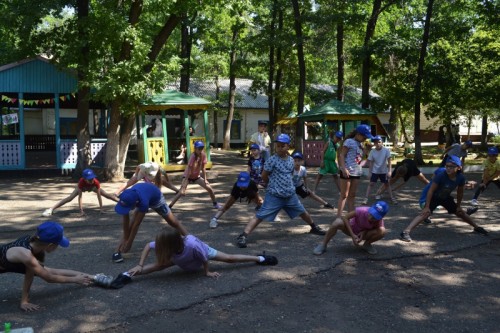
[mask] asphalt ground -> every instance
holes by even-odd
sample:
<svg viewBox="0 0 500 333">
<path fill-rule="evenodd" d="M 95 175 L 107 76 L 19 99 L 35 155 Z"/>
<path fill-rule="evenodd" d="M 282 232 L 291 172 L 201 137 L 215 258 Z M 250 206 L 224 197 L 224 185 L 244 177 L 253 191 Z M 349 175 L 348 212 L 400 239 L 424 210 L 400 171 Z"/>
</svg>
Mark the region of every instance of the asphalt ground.
<svg viewBox="0 0 500 333">
<path fill-rule="evenodd" d="M 230 331 L 253 332 L 352 332 L 372 330 L 378 332 L 404 331 L 409 332 L 499 332 L 498 315 L 500 308 L 500 230 L 499 189 L 492 185 L 480 198 L 480 209 L 473 217 L 491 234 L 484 236 L 473 232 L 471 227 L 442 210 L 435 211 L 432 225 L 420 225 L 412 233 L 413 243 L 404 243 L 398 239 L 401 231 L 419 211 L 418 200 L 423 186 L 418 181 L 411 180 L 398 194 L 399 205 L 392 206 L 385 220 L 388 232 L 384 239 L 375 244 L 379 254 L 369 255 L 353 246 L 350 238 L 340 233 L 333 239 L 324 255 L 314 257 L 312 250 L 322 237 L 309 234 L 309 227 L 300 219 L 291 220 L 281 211 L 281 222 L 263 223 L 249 236 L 247 249 L 239 249 L 234 241 L 255 212 L 252 205 L 237 203 L 221 218 L 217 229 L 208 229 L 208 222 L 214 213 L 208 194 L 194 184 L 189 186 L 186 196 L 178 201 L 173 211 L 189 231 L 216 249 L 228 253 L 258 254 L 264 251 L 278 257 L 279 265 L 270 267 L 247 264 L 210 263 L 210 268 L 223 274 L 217 279 L 207 278 L 201 273 L 186 273 L 176 267 L 138 278 L 122 289 L 114 290 L 91 286 L 51 284 L 36 278 L 31 289 L 31 302 L 43 306 L 39 312 L 25 313 L 18 309 L 23 279 L 19 274 L 0 274 L 0 323 L 10 322 L 13 328 L 33 327 L 36 332 L 131 332 L 141 331 L 224 332 Z M 69 268 L 90 273 L 105 273 L 115 276 L 137 264 L 142 249 L 166 223 L 153 212 L 147 213 L 130 252 L 124 255 L 124 263 L 112 263 L 111 257 L 121 234 L 121 219 L 114 211 L 114 203 L 103 198 L 105 212 L 100 215 L 95 194 L 85 193 L 83 198 L 86 215 L 80 216 L 76 199 L 57 210 L 51 219 L 64 225 L 66 235 L 71 241 L 71 247 L 46 255 L 46 265 L 50 267 Z M 41 212 L 69 194 L 76 184 L 70 177 L 10 178 L 0 180 L 0 245 L 33 231 L 44 219 Z M 246 169 L 246 159 L 231 151 L 216 151 L 212 157 L 215 166 L 210 172 L 210 181 L 220 202 L 226 199 L 238 173 Z M 334 211 L 320 207 L 319 203 L 307 199 L 303 202 L 316 223 L 325 228 L 332 222 Z M 339 195 L 331 178 L 324 177 L 317 193 L 335 206 Z M 358 193 L 358 205 L 365 192 L 368 180 L 363 177 Z M 103 188 L 111 193 L 120 183 L 102 183 Z M 463 207 L 467 207 L 474 191 L 466 189 Z M 467 173 L 467 179 L 479 182 L 481 173 Z M 309 168 L 309 184 L 316 178 L 317 168 Z M 171 174 L 175 183 L 180 185 L 180 174 Z M 174 193 L 164 188 L 168 201 Z"/>
</svg>

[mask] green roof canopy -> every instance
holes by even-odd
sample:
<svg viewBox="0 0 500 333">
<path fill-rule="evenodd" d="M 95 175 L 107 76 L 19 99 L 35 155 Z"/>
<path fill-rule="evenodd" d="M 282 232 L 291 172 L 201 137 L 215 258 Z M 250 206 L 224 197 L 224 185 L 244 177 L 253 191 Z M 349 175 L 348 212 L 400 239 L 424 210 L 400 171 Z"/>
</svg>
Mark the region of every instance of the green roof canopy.
<svg viewBox="0 0 500 333">
<path fill-rule="evenodd" d="M 204 110 L 208 108 L 211 103 L 205 99 L 189 95 L 185 93 L 173 90 L 167 90 L 161 93 L 156 94 L 146 100 L 142 101 L 139 108 L 141 111 L 156 110 L 178 109 L 187 110 Z"/>
<path fill-rule="evenodd" d="M 297 116 L 306 121 L 323 120 L 328 115 L 333 115 L 338 116 L 335 118 L 342 118 L 342 116 L 376 116 L 376 112 L 369 110 L 363 109 L 354 105 L 349 104 L 335 99 L 333 99 L 326 103 L 312 109 Z"/>
</svg>

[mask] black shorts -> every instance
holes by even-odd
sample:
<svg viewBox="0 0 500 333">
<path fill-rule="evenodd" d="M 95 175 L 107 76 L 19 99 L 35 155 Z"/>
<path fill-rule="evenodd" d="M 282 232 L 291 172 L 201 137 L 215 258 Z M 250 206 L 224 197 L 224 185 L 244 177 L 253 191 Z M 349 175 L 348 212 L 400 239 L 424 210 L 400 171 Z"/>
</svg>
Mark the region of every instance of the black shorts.
<svg viewBox="0 0 500 333">
<path fill-rule="evenodd" d="M 296 194 L 303 198 L 309 197 L 308 196 L 312 193 L 303 185 L 302 185 L 295 188 L 296 190 Z"/>
<path fill-rule="evenodd" d="M 434 198 L 434 196 L 431 200 L 429 209 L 432 213 L 436 208 L 437 206 L 441 206 L 447 209 L 448 213 L 451 214 L 456 214 L 457 210 L 457 205 L 455 202 L 454 198 L 450 196 L 447 197 L 443 199 L 439 198 Z"/>
</svg>

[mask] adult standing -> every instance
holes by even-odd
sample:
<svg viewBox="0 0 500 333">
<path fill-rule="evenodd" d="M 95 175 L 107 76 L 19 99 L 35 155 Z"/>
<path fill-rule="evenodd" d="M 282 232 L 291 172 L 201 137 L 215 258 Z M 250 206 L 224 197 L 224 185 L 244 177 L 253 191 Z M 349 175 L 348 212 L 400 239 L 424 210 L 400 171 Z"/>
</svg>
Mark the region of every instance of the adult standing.
<svg viewBox="0 0 500 333">
<path fill-rule="evenodd" d="M 251 136 L 250 141 L 251 145 L 253 143 L 258 144 L 261 152 L 261 155 L 265 161 L 269 160 L 270 156 L 270 150 L 271 140 L 270 136 L 267 131 L 268 122 L 264 120 L 258 120 L 258 131 Z"/>
</svg>

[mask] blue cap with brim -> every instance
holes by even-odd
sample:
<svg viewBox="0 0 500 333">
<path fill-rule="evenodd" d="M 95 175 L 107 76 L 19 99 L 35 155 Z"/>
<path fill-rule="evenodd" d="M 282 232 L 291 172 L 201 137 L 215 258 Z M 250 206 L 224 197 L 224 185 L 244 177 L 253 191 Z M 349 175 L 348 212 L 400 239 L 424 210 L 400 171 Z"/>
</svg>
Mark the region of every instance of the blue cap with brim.
<svg viewBox="0 0 500 333">
<path fill-rule="evenodd" d="M 358 133 L 362 135 L 368 139 L 372 139 L 373 136 L 372 136 L 370 127 L 368 125 L 364 124 L 357 126 L 356 131 Z"/>
<path fill-rule="evenodd" d="M 51 221 L 47 221 L 38 226 L 37 230 L 37 234 L 38 238 L 41 242 L 47 243 L 51 243 L 56 244 L 62 247 L 68 247 L 70 243 L 68 239 L 64 236 L 63 232 L 64 228 L 59 224 L 55 222 Z"/>
<path fill-rule="evenodd" d="M 136 205 L 139 199 L 137 192 L 131 189 L 128 189 L 121 193 L 119 197 L 120 201 L 116 204 L 115 208 L 115 212 L 121 215 L 127 215 Z"/>
<path fill-rule="evenodd" d="M 450 155 L 446 161 L 446 163 L 452 163 L 458 166 L 462 166 L 462 165 L 461 161 L 459 157 L 454 155 Z"/>
<path fill-rule="evenodd" d="M 237 186 L 240 187 L 248 187 L 250 182 L 250 177 L 249 173 L 245 172 L 240 172 L 239 177 L 238 175 Z"/>
<path fill-rule="evenodd" d="M 368 209 L 369 214 L 373 216 L 374 219 L 379 220 L 383 219 L 383 218 L 387 213 L 389 209 L 389 208 L 388 204 L 384 201 L 378 201 L 372 206 Z"/>
<path fill-rule="evenodd" d="M 279 134 L 275 141 L 276 142 L 288 144 L 290 144 L 290 137 L 286 134 Z"/>
</svg>

